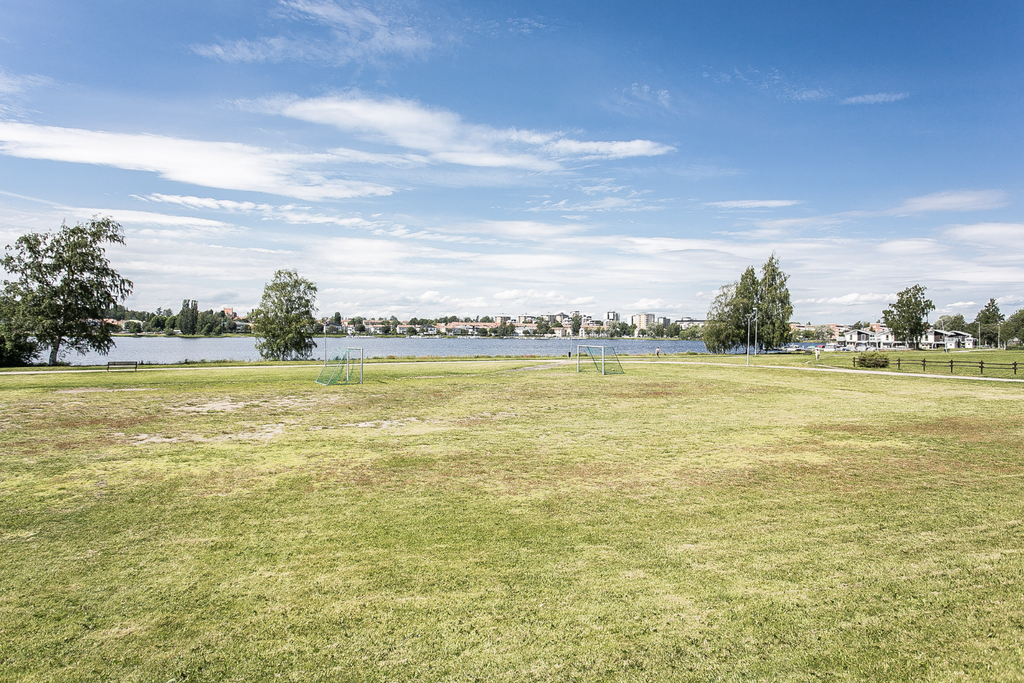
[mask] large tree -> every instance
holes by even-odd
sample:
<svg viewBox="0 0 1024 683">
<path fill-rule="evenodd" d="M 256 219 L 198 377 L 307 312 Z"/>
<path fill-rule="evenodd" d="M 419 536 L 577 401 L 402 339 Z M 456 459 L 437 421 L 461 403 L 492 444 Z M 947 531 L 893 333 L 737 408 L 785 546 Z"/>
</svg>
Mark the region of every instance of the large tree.
<svg viewBox="0 0 1024 683">
<path fill-rule="evenodd" d="M 935 325 L 936 328 L 945 331 L 966 331 L 969 326 L 962 314 L 953 314 L 940 316 Z"/>
<path fill-rule="evenodd" d="M 719 291 L 709 309 L 703 332 L 703 340 L 707 349 L 711 353 L 724 353 L 744 343 L 744 338 L 741 334 L 736 324 L 734 313 L 737 307 L 735 304 L 737 283 L 733 283 L 723 286 Z"/>
<path fill-rule="evenodd" d="M 1002 334 L 1003 339 L 1007 341 L 1016 339 L 1019 342 L 1024 342 L 1024 307 L 1008 317 L 1003 327 Z"/>
<path fill-rule="evenodd" d="M 107 244 L 124 244 L 122 227 L 111 218 L 97 217 L 71 227 L 64 222 L 57 233 L 32 233 L 19 237 L 13 245 L 7 246 L 5 255 L 0 263 L 13 280 L 5 280 L 1 303 L 5 323 L 11 329 L 31 336 L 38 345 L 49 350 L 48 363 L 54 366 L 59 360 L 61 351 L 70 348 L 80 352 L 91 350 L 106 354 L 114 345 L 111 326 L 103 322 L 105 311 L 123 302 L 132 293 L 133 283 L 122 277 L 110 264 L 105 248 Z"/>
<path fill-rule="evenodd" d="M 995 345 L 1000 337 L 1000 331 L 999 327 L 1005 318 L 1001 312 L 995 299 L 990 298 L 989 302 L 978 312 L 973 323 L 973 327 L 977 330 L 980 324 L 981 344 Z"/>
<path fill-rule="evenodd" d="M 310 357 L 315 344 L 314 339 L 316 321 L 314 317 L 317 285 L 299 276 L 296 270 L 277 270 L 271 283 L 266 284 L 259 307 L 249 314 L 256 340 L 256 347 L 263 358 L 281 360 Z"/>
<path fill-rule="evenodd" d="M 180 311 L 176 318 L 178 329 L 185 335 L 193 335 L 197 333 L 198 319 L 198 304 L 196 300 L 186 299 L 182 301 L 182 306 Z"/>
<path fill-rule="evenodd" d="M 792 309 L 787 283 L 788 277 L 779 267 L 779 261 L 773 253 L 768 261 L 763 265 L 759 279 L 753 266 L 747 268 L 737 282 L 722 287 L 709 310 L 703 332 L 703 339 L 708 350 L 713 353 L 722 353 L 747 344 L 748 321 L 754 331 L 754 313 L 756 308 L 756 340 L 752 337 L 750 341 L 763 349 L 771 349 L 783 346 L 792 339 L 790 324 Z"/>
<path fill-rule="evenodd" d="M 788 277 L 779 266 L 779 261 L 774 253 L 762 267 L 758 291 L 758 345 L 763 349 L 771 349 L 783 347 L 792 340 L 792 328 L 790 322 L 793 312 L 790 295 L 787 285 Z"/>
<path fill-rule="evenodd" d="M 883 311 L 883 322 L 893 333 L 896 340 L 904 342 L 908 346 L 918 347 L 919 341 L 927 330 L 926 318 L 929 312 L 935 309 L 933 302 L 925 297 L 926 288 L 917 284 L 898 293 L 896 303 Z"/>
</svg>

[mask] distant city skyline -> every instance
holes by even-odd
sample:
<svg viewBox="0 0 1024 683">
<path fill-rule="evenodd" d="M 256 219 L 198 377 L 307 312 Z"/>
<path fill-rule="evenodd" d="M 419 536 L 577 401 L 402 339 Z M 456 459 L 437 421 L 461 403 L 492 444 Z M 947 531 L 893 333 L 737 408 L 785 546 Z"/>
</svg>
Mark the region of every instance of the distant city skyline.
<svg viewBox="0 0 1024 683">
<path fill-rule="evenodd" d="M 108 251 L 117 269 L 136 283 L 129 309 L 175 308 L 185 296 L 207 308 L 251 311 L 276 269 L 292 268 L 319 285 L 319 311 L 432 317 L 586 309 L 703 318 L 717 288 L 776 253 L 789 282 L 797 322 L 875 321 L 900 290 L 920 282 L 941 314 L 972 316 L 993 296 L 1007 315 L 1024 305 L 1024 231 L 1021 106 L 1024 95 L 1024 7 L 1018 3 L 773 3 L 359 2 L 343 0 L 259 0 L 249 3 L 137 3 L 42 1 L 0 5 L 0 241 L 103 214 L 122 222 L 128 243 Z"/>
</svg>

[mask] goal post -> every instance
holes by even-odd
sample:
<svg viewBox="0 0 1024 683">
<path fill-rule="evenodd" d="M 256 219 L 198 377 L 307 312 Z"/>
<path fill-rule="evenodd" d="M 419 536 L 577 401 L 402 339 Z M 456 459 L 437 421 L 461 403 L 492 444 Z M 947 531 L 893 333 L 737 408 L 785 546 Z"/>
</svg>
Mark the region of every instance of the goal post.
<svg viewBox="0 0 1024 683">
<path fill-rule="evenodd" d="M 613 347 L 605 346 L 578 345 L 576 350 L 577 364 L 577 373 L 593 369 L 603 375 L 618 374 L 625 374 Z"/>
<path fill-rule="evenodd" d="M 327 386 L 338 384 L 363 383 L 363 348 L 349 348 L 336 350 L 324 364 L 317 378 L 316 383 Z M 354 377 L 358 372 L 358 378 Z"/>
</svg>

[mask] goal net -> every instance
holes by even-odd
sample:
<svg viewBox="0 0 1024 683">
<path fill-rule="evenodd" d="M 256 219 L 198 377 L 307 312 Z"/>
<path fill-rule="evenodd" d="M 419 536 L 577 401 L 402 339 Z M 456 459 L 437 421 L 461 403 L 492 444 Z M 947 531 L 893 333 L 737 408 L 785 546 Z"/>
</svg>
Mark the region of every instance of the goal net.
<svg viewBox="0 0 1024 683">
<path fill-rule="evenodd" d="M 332 354 L 330 359 L 326 361 L 316 380 L 318 384 L 327 386 L 336 384 L 363 383 L 363 348 L 347 348 L 337 350 Z"/>
<path fill-rule="evenodd" d="M 624 371 L 612 346 L 590 346 L 578 345 L 577 350 L 577 372 L 581 372 L 595 370 L 603 375 L 616 374 L 624 374 Z"/>
</svg>

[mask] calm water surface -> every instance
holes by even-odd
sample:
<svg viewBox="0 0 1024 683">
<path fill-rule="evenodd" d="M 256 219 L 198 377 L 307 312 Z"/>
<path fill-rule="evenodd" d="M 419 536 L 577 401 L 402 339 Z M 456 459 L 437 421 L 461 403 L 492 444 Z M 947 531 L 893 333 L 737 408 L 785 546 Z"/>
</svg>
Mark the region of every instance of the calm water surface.
<svg viewBox="0 0 1024 683">
<path fill-rule="evenodd" d="M 418 337 L 406 338 L 338 337 L 326 339 L 328 353 L 347 347 L 363 347 L 365 357 L 407 356 L 418 357 L 533 355 L 568 355 L 570 348 L 574 349 L 581 340 L 555 339 L 525 339 L 436 338 Z M 260 360 L 253 337 L 213 337 L 191 338 L 162 337 L 117 337 L 115 348 L 106 356 L 94 353 L 80 355 L 71 352 L 63 358 L 74 365 L 103 365 L 109 360 L 129 360 L 163 364 L 202 360 L 230 360 L 245 361 Z M 660 348 L 663 353 L 707 352 L 701 341 L 626 339 L 588 340 L 588 344 L 610 346 L 620 355 L 649 354 Z M 322 360 L 324 356 L 323 337 L 314 352 L 314 357 Z"/>
</svg>

